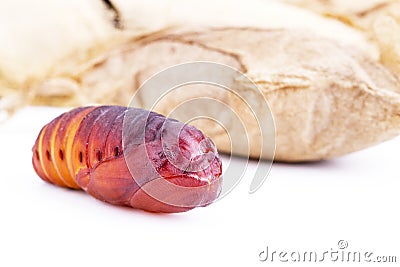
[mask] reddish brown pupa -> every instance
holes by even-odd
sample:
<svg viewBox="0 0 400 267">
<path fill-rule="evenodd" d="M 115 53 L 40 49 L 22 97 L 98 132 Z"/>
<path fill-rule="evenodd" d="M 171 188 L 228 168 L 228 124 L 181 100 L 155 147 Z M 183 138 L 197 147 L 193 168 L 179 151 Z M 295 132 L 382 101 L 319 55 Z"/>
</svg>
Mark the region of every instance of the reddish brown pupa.
<svg viewBox="0 0 400 267">
<path fill-rule="evenodd" d="M 74 109 L 61 115 L 43 127 L 33 147 L 33 165 L 36 172 L 43 180 L 64 187 L 84 190 L 96 198 L 109 203 L 128 206 L 154 212 L 180 212 L 189 210 L 195 207 L 208 205 L 217 198 L 221 190 L 221 161 L 212 141 L 194 127 L 146 110 L 116 106 L 93 106 Z M 126 125 L 125 135 L 123 139 L 123 129 Z"/>
</svg>

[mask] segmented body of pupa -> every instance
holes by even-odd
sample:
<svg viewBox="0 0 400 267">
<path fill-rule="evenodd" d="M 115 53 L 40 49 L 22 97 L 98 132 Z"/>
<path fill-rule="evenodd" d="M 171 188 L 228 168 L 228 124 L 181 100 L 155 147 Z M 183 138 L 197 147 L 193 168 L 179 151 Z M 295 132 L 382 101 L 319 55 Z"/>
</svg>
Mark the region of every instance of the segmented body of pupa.
<svg viewBox="0 0 400 267">
<path fill-rule="evenodd" d="M 180 212 L 189 210 L 195 207 L 208 205 L 217 198 L 221 190 L 222 178 L 222 164 L 214 144 L 200 131 L 194 127 L 146 110 L 116 106 L 93 106 L 74 109 L 61 115 L 43 127 L 33 148 L 33 166 L 38 175 L 45 181 L 64 187 L 84 190 L 96 198 L 109 203 L 128 206 L 154 212 Z"/>
</svg>

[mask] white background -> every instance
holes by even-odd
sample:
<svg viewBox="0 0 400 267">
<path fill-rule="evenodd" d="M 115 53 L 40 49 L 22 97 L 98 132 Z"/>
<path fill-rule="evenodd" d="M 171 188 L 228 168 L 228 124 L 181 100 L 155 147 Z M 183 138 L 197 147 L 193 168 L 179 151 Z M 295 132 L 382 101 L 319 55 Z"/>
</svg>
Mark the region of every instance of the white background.
<svg viewBox="0 0 400 267">
<path fill-rule="evenodd" d="M 210 206 L 179 214 L 161 215 L 103 203 L 82 192 L 57 187 L 44 183 L 35 173 L 31 165 L 32 147 L 41 127 L 65 110 L 46 108 L 26 108 L 17 113 L 12 119 L 0 124 L 0 158 L 1 174 L 0 197 L 1 208 L 0 229 L 0 266 L 172 266 L 271 266 L 271 261 L 259 262 L 259 253 L 268 246 L 270 250 L 294 252 L 315 251 L 321 254 L 325 251 L 337 250 L 337 241 L 346 240 L 349 244 L 347 251 L 370 251 L 377 255 L 397 255 L 397 264 L 400 259 L 400 221 L 399 217 L 400 189 L 399 169 L 400 163 L 400 138 L 344 157 L 318 163 L 300 164 L 274 164 L 267 180 L 255 194 L 248 194 L 251 177 L 244 177 L 240 184 L 228 195 Z M 273 262 L 280 266 L 291 265 L 275 258 Z M 339 266 L 349 265 L 342 263 L 333 263 L 327 259 L 324 264 Z M 295 262 L 294 266 L 311 266 Z M 392 266 L 396 265 L 385 263 L 377 266 Z M 362 266 L 373 266 L 378 264 L 369 263 Z"/>
</svg>

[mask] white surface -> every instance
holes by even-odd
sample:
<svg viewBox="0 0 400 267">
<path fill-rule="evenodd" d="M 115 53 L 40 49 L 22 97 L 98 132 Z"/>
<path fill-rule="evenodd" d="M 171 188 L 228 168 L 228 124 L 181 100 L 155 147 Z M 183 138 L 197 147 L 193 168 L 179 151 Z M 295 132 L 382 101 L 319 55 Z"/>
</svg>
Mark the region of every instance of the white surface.
<svg viewBox="0 0 400 267">
<path fill-rule="evenodd" d="M 0 158 L 1 174 L 0 197 L 1 208 L 0 233 L 0 266 L 169 266 L 173 264 L 177 266 L 268 266 L 271 262 L 260 262 L 257 255 L 268 246 L 271 250 L 306 251 L 321 251 L 337 249 L 337 242 L 342 239 L 348 241 L 350 251 L 372 251 L 376 255 L 397 255 L 397 264 L 400 260 L 400 223 L 398 207 L 400 200 L 399 157 L 400 139 L 398 138 L 375 147 L 340 158 L 319 163 L 290 165 L 286 164 L 274 164 L 267 180 L 255 194 L 247 194 L 252 177 L 244 177 L 241 183 L 223 199 L 205 208 L 199 208 L 182 214 L 160 215 L 105 204 L 80 191 L 73 191 L 47 184 L 36 175 L 31 164 L 31 149 L 41 127 L 63 111 L 59 109 L 41 108 L 28 108 L 19 112 L 11 119 L 0 125 Z M 343 264 L 326 260 L 325 264 L 338 266 Z M 297 267 L 310 265 L 296 263 Z M 279 263 L 283 267 L 289 263 Z"/>
</svg>

